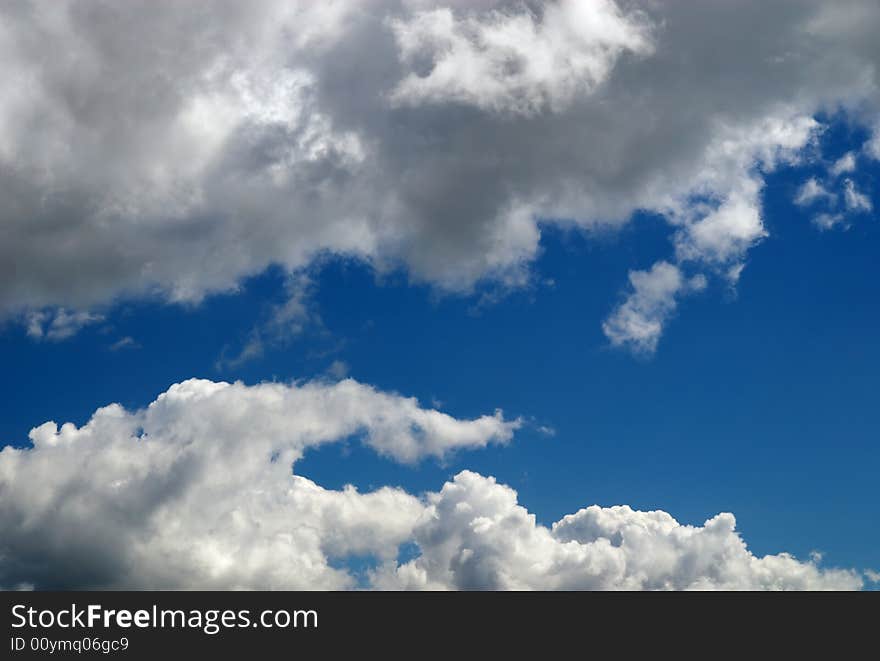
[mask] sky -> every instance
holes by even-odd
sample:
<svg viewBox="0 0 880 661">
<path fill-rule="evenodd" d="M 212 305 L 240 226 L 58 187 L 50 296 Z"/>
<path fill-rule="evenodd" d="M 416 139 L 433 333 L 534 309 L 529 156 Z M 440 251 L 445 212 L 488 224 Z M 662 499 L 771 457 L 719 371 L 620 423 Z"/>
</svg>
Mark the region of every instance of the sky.
<svg viewBox="0 0 880 661">
<path fill-rule="evenodd" d="M 877 383 L 880 317 L 880 85 L 879 10 L 873 2 L 612 2 L 338 1 L 316 5 L 304 2 L 210 3 L 153 9 L 138 3 L 21 3 L 4 7 L 0 41 L 6 89 L 0 95 L 0 360 L 4 368 L 0 422 L 0 588 L 578 589 L 872 589 L 879 578 Z"/>
</svg>

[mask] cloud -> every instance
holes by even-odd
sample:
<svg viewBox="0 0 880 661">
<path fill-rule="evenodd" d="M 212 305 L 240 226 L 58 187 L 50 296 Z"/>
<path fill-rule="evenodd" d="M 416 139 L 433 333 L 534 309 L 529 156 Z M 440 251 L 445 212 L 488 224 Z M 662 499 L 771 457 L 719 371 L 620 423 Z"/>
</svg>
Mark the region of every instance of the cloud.
<svg viewBox="0 0 880 661">
<path fill-rule="evenodd" d="M 855 154 L 852 152 L 848 152 L 843 156 L 832 164 L 828 172 L 833 176 L 837 177 L 845 173 L 853 173 L 856 169 L 856 163 Z"/>
<path fill-rule="evenodd" d="M 4 531 L 0 544 L 0 586 L 27 583 L 40 587 L 351 588 L 349 573 L 332 567 L 332 558 L 369 553 L 385 559 L 396 557 L 396 546 L 406 540 L 424 507 L 418 499 L 390 486 L 363 494 L 351 487 L 331 492 L 290 470 L 307 449 L 359 435 L 365 445 L 398 461 L 411 462 L 427 456 L 443 457 L 457 450 L 507 442 L 519 423 L 502 419 L 501 413 L 462 421 L 439 412 L 421 408 L 414 399 L 383 393 L 356 382 L 245 385 L 193 380 L 174 385 L 143 410 L 130 412 L 115 404 L 99 409 L 83 427 L 47 422 L 31 431 L 32 448 L 0 451 L 0 523 Z"/>
<path fill-rule="evenodd" d="M 683 261 L 695 260 L 725 264 L 742 259 L 749 248 L 767 235 L 760 214 L 757 183 L 751 181 L 745 190 L 733 192 L 716 208 L 697 221 L 689 224 L 676 237 L 676 250 L 678 258 Z"/>
<path fill-rule="evenodd" d="M 831 192 L 815 178 L 810 178 L 799 188 L 794 198 L 795 204 L 802 207 L 807 207 L 822 201 L 827 211 L 812 216 L 812 224 L 821 231 L 825 231 L 840 227 L 847 230 L 850 224 L 844 213 L 839 211 L 841 195 L 845 207 L 845 211 L 859 213 L 871 211 L 873 207 L 870 198 L 857 190 L 852 179 L 846 177 L 843 181 L 843 189 L 841 193 Z M 832 177 L 838 177 L 842 174 L 854 172 L 856 168 L 856 160 L 853 152 L 849 152 L 833 164 L 829 170 Z"/>
<path fill-rule="evenodd" d="M 409 106 L 454 102 L 497 113 L 535 115 L 543 111 L 562 112 L 578 95 L 589 95 L 608 77 L 618 57 L 626 53 L 648 55 L 652 49 L 648 31 L 636 14 L 627 15 L 611 0 L 584 3 L 577 0 L 560 0 L 546 5 L 539 11 L 507 12 L 503 9 L 459 18 L 449 7 L 419 12 L 406 19 L 395 19 L 390 22 L 402 59 L 410 67 L 426 60 L 429 64 L 426 74 L 407 73 L 389 96 L 394 103 Z"/>
<path fill-rule="evenodd" d="M 119 350 L 126 349 L 139 348 L 140 346 L 138 342 L 134 338 L 130 336 L 125 336 L 110 345 L 109 349 L 114 352 Z"/>
<path fill-rule="evenodd" d="M 870 157 L 876 160 L 880 160 L 880 121 L 874 127 L 871 138 L 866 143 L 864 147 L 865 153 Z"/>
<path fill-rule="evenodd" d="M 347 377 L 350 370 L 349 366 L 345 361 L 339 360 L 334 360 L 329 366 L 325 372 L 333 379 L 343 379 Z"/>
<path fill-rule="evenodd" d="M 288 276 L 284 288 L 285 297 L 283 302 L 272 306 L 265 318 L 251 328 L 247 338 L 240 350 L 232 357 L 221 356 L 216 365 L 218 369 L 237 366 L 263 356 L 267 347 L 284 346 L 310 328 L 323 330 L 323 323 L 313 300 L 315 286 L 313 280 L 303 272 Z"/>
<path fill-rule="evenodd" d="M 843 214 L 835 213 L 820 213 L 812 218 L 813 223 L 820 231 L 825 231 L 840 227 L 847 229 L 849 226 Z"/>
<path fill-rule="evenodd" d="M 276 264 L 296 273 L 326 251 L 355 256 L 382 270 L 403 266 L 411 278 L 445 290 L 467 293 L 479 281 L 524 282 L 537 252 L 544 223 L 561 223 L 597 233 L 624 226 L 636 210 L 654 211 L 670 221 L 677 255 L 729 271 L 763 235 L 759 195 L 763 171 L 801 149 L 819 127 L 811 118 L 827 108 L 849 108 L 860 122 L 876 121 L 879 8 L 868 0 L 728 3 L 573 2 L 373 0 L 324 3 L 260 0 L 244 5 L 222 1 L 207 8 L 176 2 L 158 11 L 144 3 L 57 2 L 4 4 L 0 24 L 0 228 L 0 311 L 7 316 L 54 306 L 85 311 L 127 297 L 159 295 L 170 301 L 196 301 L 213 292 L 234 289 L 242 278 Z"/>
<path fill-rule="evenodd" d="M 794 201 L 798 206 L 808 206 L 818 201 L 825 200 L 832 204 L 836 202 L 837 196 L 829 191 L 815 178 L 811 177 L 799 188 L 795 196 Z"/>
<path fill-rule="evenodd" d="M 630 271 L 629 278 L 632 289 L 624 301 L 609 317 L 603 324 L 603 331 L 614 346 L 627 346 L 637 353 L 650 354 L 655 351 L 665 323 L 674 312 L 677 306 L 677 298 L 682 294 L 703 290 L 706 286 L 705 276 L 700 275 L 686 279 L 678 267 L 665 261 L 654 263 L 650 271 Z"/>
<path fill-rule="evenodd" d="M 844 187 L 844 197 L 846 206 L 848 210 L 856 212 L 870 212 L 873 208 L 869 197 L 857 190 L 854 183 L 851 179 L 846 179 Z"/>
<path fill-rule="evenodd" d="M 365 445 L 392 459 L 405 462 L 508 441 L 519 423 L 496 414 L 465 421 L 422 407 L 413 399 L 380 392 L 358 382 L 242 385 L 193 379 L 172 386 L 144 409 L 130 412 L 115 404 L 98 409 L 85 425 L 45 423 L 30 431 L 31 448 L 5 447 L 0 454 L 0 584 L 52 588 L 174 588 L 335 589 L 356 587 L 356 577 L 346 569 L 345 558 L 371 556 L 376 562 L 368 580 L 373 588 L 605 589 L 728 588 L 858 588 L 862 581 L 854 572 L 820 569 L 815 558 L 803 563 L 786 554 L 755 558 L 735 531 L 732 514 L 720 514 L 701 527 L 683 526 L 664 512 L 636 512 L 627 507 L 588 507 L 546 528 L 517 503 L 515 490 L 466 470 L 435 492 L 420 498 L 388 485 L 363 494 L 351 486 L 329 491 L 296 472 L 296 462 L 310 449 L 358 435 Z M 398 564 L 399 547 L 415 542 L 421 554 L 409 562 Z"/>
<path fill-rule="evenodd" d="M 39 310 L 28 313 L 26 317 L 26 327 L 27 335 L 35 339 L 46 339 L 52 341 L 60 341 L 70 338 L 86 326 L 104 321 L 103 315 L 86 311 L 71 311 L 64 308 L 58 308 L 53 310 Z"/>
<path fill-rule="evenodd" d="M 855 572 L 819 569 L 814 561 L 801 562 L 786 554 L 755 557 L 735 530 L 735 518 L 730 514 L 719 514 L 700 527 L 683 525 L 663 511 L 639 512 L 625 506 L 605 508 L 592 506 L 565 517 L 548 528 L 537 524 L 534 515 L 518 504 L 516 491 L 489 478 L 464 470 L 429 499 L 431 505 L 413 532 L 422 554 L 408 563 L 378 573 L 375 580 L 382 586 L 427 589 L 493 589 L 497 590 L 560 589 L 749 589 L 851 589 L 860 587 L 863 581 Z"/>
</svg>

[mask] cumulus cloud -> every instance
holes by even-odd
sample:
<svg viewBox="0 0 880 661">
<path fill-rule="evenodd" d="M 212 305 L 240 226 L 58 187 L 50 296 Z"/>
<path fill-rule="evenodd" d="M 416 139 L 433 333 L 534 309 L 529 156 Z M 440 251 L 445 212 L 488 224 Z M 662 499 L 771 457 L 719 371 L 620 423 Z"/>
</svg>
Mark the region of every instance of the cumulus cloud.
<svg viewBox="0 0 880 661">
<path fill-rule="evenodd" d="M 339 588 L 352 586 L 351 575 L 332 566 L 332 558 L 368 553 L 384 559 L 396 557 L 396 546 L 406 540 L 424 507 L 418 499 L 390 486 L 363 494 L 351 487 L 331 492 L 292 472 L 290 467 L 309 448 L 359 435 L 367 446 L 398 461 L 411 462 L 426 456 L 442 457 L 455 450 L 507 442 L 518 423 L 504 420 L 500 413 L 462 421 L 439 412 L 421 408 L 414 399 L 383 393 L 351 380 L 298 385 L 266 384 L 255 386 L 192 380 L 174 385 L 143 410 L 130 412 L 115 404 L 99 409 L 83 427 L 47 422 L 31 431 L 32 448 L 0 451 L 0 523 L 4 532 L 0 544 L 0 585 L 27 583 L 40 587 L 74 587 Z"/>
<path fill-rule="evenodd" d="M 408 72 L 391 93 L 391 100 L 402 105 L 455 102 L 494 112 L 533 115 L 545 110 L 556 112 L 563 110 L 577 95 L 588 95 L 607 78 L 617 58 L 624 53 L 649 54 L 652 48 L 646 26 L 641 25 L 637 15 L 625 15 L 612 0 L 585 3 L 574 0 L 560 0 L 548 4 L 540 11 L 521 11 L 516 13 L 494 10 L 475 16 L 457 17 L 450 7 L 419 12 L 410 18 L 390 22 L 403 59 L 410 66 L 427 59 L 429 70 L 423 75 Z"/>
<path fill-rule="evenodd" d="M 603 324 L 603 331 L 614 346 L 627 346 L 638 353 L 649 354 L 655 351 L 665 323 L 677 308 L 677 298 L 684 293 L 703 290 L 706 286 L 706 278 L 700 274 L 690 279 L 686 278 L 678 267 L 665 261 L 655 263 L 649 271 L 630 271 L 629 278 L 632 290 L 621 304 Z"/>
<path fill-rule="evenodd" d="M 564 518 L 548 529 L 516 502 L 516 492 L 492 479 L 464 470 L 438 492 L 419 497 L 390 486 L 363 493 L 350 486 L 329 491 L 296 472 L 295 462 L 310 449 L 359 435 L 364 444 L 395 460 L 407 462 L 508 440 L 518 425 L 497 413 L 466 421 L 420 407 L 414 399 L 380 392 L 358 382 L 243 385 L 193 379 L 173 386 L 144 409 L 130 412 L 115 404 L 97 410 L 85 425 L 45 423 L 30 431 L 31 448 L 5 447 L 0 454 L 0 584 L 50 588 L 183 588 L 332 589 L 356 587 L 358 580 L 346 567 L 346 558 L 370 556 L 376 560 L 368 579 L 374 588 L 581 589 L 754 588 L 858 588 L 862 581 L 854 572 L 820 569 L 815 558 L 803 563 L 785 554 L 755 558 L 735 531 L 733 516 L 722 513 L 699 528 L 680 524 L 664 512 L 636 512 L 627 507 L 590 507 Z M 407 563 L 398 563 L 399 548 L 404 543 L 416 543 L 421 554 Z"/>
<path fill-rule="evenodd" d="M 534 515 L 518 504 L 516 491 L 491 479 L 465 470 L 429 498 L 430 506 L 413 533 L 422 553 L 418 558 L 376 576 L 377 582 L 385 587 L 441 589 L 653 589 L 851 589 L 861 587 L 862 579 L 852 571 L 820 570 L 814 562 L 801 562 L 786 554 L 755 557 L 735 531 L 735 517 L 721 513 L 701 526 L 682 525 L 664 511 L 640 512 L 624 506 L 606 508 L 592 506 L 565 517 L 548 528 L 537 524 Z"/>
<path fill-rule="evenodd" d="M 711 162 L 725 164 L 720 170 L 703 173 L 703 187 L 711 199 L 691 204 L 677 211 L 672 220 L 683 224 L 674 237 L 677 260 L 681 262 L 694 262 L 716 269 L 722 267 L 728 272 L 735 268 L 737 277 L 728 279 L 735 284 L 748 250 L 768 235 L 762 219 L 760 196 L 764 181 L 754 172 L 758 168 L 765 172 L 773 170 L 782 163 L 795 164 L 799 159 L 799 152 L 813 140 L 819 127 L 814 119 L 803 115 L 786 119 L 768 118 L 750 127 L 734 129 L 727 127 L 710 146 Z"/>
<path fill-rule="evenodd" d="M 717 208 L 709 212 L 699 220 L 688 225 L 685 231 L 678 234 L 676 238 L 676 249 L 680 260 L 702 260 L 710 262 L 726 263 L 741 259 L 749 248 L 761 239 L 767 236 L 760 214 L 760 209 L 757 199 L 757 185 L 753 183 L 745 190 L 731 193 Z"/>
<path fill-rule="evenodd" d="M 7 315 L 58 306 L 85 311 L 125 296 L 161 295 L 171 301 L 196 301 L 274 263 L 296 272 L 324 251 L 354 255 L 382 269 L 404 266 L 412 278 L 449 290 L 468 291 L 483 278 L 522 283 L 539 246 L 542 223 L 556 222 L 596 231 L 620 227 L 639 209 L 660 213 L 672 224 L 677 259 L 707 261 L 711 272 L 733 269 L 765 231 L 759 218 L 761 174 L 785 152 L 797 153 L 817 128 L 811 116 L 843 106 L 865 121 L 876 121 L 879 7 L 871 0 L 731 3 L 575 2 L 377 0 L 322 3 L 261 0 L 250 3 L 168 4 L 158 13 L 150 3 L 86 1 L 4 3 L 0 28 L 0 310 Z"/>
</svg>

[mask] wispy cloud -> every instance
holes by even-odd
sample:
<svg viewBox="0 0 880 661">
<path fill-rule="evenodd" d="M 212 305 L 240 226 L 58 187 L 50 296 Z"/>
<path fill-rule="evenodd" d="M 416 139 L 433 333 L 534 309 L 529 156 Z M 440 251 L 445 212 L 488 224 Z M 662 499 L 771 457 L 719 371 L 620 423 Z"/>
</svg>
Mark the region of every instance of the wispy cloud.
<svg viewBox="0 0 880 661">
<path fill-rule="evenodd" d="M 86 326 L 95 324 L 104 320 L 104 315 L 86 311 L 73 311 L 62 308 L 31 311 L 26 315 L 25 322 L 27 335 L 34 339 L 45 339 L 51 341 L 62 341 L 73 336 Z"/>
</svg>

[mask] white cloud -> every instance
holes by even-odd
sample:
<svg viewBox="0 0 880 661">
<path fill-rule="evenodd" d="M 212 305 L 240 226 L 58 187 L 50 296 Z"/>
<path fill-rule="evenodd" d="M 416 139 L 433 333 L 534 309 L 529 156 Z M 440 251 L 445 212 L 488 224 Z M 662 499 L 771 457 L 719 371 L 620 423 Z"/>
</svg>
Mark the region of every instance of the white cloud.
<svg viewBox="0 0 880 661">
<path fill-rule="evenodd" d="M 826 200 L 833 204 L 837 199 L 836 195 L 827 190 L 816 178 L 811 177 L 799 188 L 795 196 L 794 201 L 798 206 L 808 206 L 817 201 Z"/>
<path fill-rule="evenodd" d="M 812 218 L 813 224 L 820 230 L 825 231 L 840 227 L 845 229 L 849 226 L 843 214 L 835 213 L 820 213 Z"/>
<path fill-rule="evenodd" d="M 806 207 L 820 201 L 825 201 L 825 206 L 828 210 L 817 214 L 812 217 L 812 222 L 817 229 L 824 231 L 839 228 L 848 229 L 850 225 L 844 213 L 837 211 L 839 207 L 839 195 L 830 191 L 815 178 L 809 178 L 799 189 L 795 196 L 794 201 L 799 206 Z M 871 211 L 873 207 L 870 198 L 857 190 L 852 179 L 844 178 L 842 196 L 846 211 L 858 213 Z M 853 152 L 849 152 L 835 163 L 830 169 L 831 174 L 836 177 L 848 172 L 854 172 L 856 165 Z"/>
<path fill-rule="evenodd" d="M 32 447 L 0 451 L 0 585 L 42 588 L 202 588 L 313 589 L 354 587 L 357 581 L 344 562 L 350 556 L 373 556 L 377 564 L 369 579 L 376 588 L 621 589 L 698 588 L 858 588 L 862 580 L 853 572 L 820 569 L 815 559 L 802 563 L 787 555 L 754 557 L 734 530 L 733 516 L 723 513 L 700 527 L 683 526 L 663 512 L 636 512 L 627 507 L 586 508 L 546 528 L 516 502 L 515 491 L 467 470 L 422 499 L 393 486 L 362 493 L 350 486 L 331 491 L 296 473 L 296 462 L 309 449 L 360 435 L 364 444 L 396 460 L 409 461 L 508 440 L 518 423 L 506 421 L 498 414 L 465 421 L 419 407 L 414 399 L 383 393 L 356 382 L 245 385 L 191 380 L 173 386 L 143 410 L 130 412 L 115 404 L 99 409 L 85 425 L 45 423 L 31 431 Z M 413 561 L 397 565 L 399 546 L 415 541 L 421 553 Z"/>
<path fill-rule="evenodd" d="M 856 189 L 855 184 L 851 179 L 846 179 L 844 186 L 844 197 L 847 209 L 856 212 L 870 212 L 873 208 L 870 198 Z"/>
<path fill-rule="evenodd" d="M 534 515 L 518 504 L 516 491 L 491 479 L 465 470 L 430 498 L 430 506 L 413 533 L 423 554 L 400 567 L 387 567 L 375 577 L 380 586 L 425 589 L 654 589 L 849 589 L 861 587 L 862 580 L 855 572 L 819 569 L 813 560 L 803 563 L 786 554 L 754 557 L 736 531 L 732 514 L 719 514 L 700 527 L 683 525 L 663 511 L 639 512 L 624 506 L 605 508 L 590 506 L 562 519 L 549 528 L 536 524 Z"/>
<path fill-rule="evenodd" d="M 756 182 L 751 182 L 744 190 L 732 192 L 716 209 L 709 212 L 698 220 L 689 224 L 676 237 L 676 250 L 679 260 L 700 260 L 709 262 L 726 263 L 742 259 L 749 248 L 767 235 L 762 220 L 758 198 L 759 190 Z"/>
<path fill-rule="evenodd" d="M 598 0 L 588 3 L 571 0 L 545 4 L 540 12 L 496 10 L 460 18 L 448 7 L 420 12 L 411 17 L 390 21 L 403 60 L 411 65 L 425 59 L 430 63 L 426 74 L 407 73 L 392 92 L 390 98 L 397 104 L 412 106 L 428 103 L 457 102 L 493 112 L 534 115 L 543 111 L 559 112 L 569 105 L 576 96 L 589 94 L 607 78 L 617 59 L 624 53 L 649 54 L 652 48 L 647 28 L 636 15 L 626 15 L 612 0 Z"/>
<path fill-rule="evenodd" d="M 745 263 L 741 262 L 730 266 L 724 274 L 724 276 L 728 283 L 733 287 L 737 285 L 745 268 Z"/>
<path fill-rule="evenodd" d="M 856 168 L 856 160 L 854 152 L 848 152 L 843 156 L 832 164 L 829 170 L 830 174 L 836 177 L 841 175 L 841 174 L 854 172 Z"/>
<path fill-rule="evenodd" d="M 117 351 L 128 348 L 139 348 L 140 346 L 138 342 L 134 338 L 130 336 L 124 336 L 109 346 L 111 351 Z"/>
<path fill-rule="evenodd" d="M 455 450 L 507 442 L 518 423 L 504 420 L 499 414 L 461 421 L 439 412 L 421 408 L 414 399 L 382 393 L 351 380 L 297 385 L 266 384 L 255 386 L 192 380 L 171 387 L 144 410 L 129 412 L 116 404 L 99 409 L 83 427 L 45 423 L 31 431 L 32 449 L 5 448 L 0 454 L 0 528 L 0 585 L 27 583 L 42 587 L 76 587 L 335 588 L 352 586 L 351 575 L 330 565 L 332 558 L 369 553 L 386 560 L 393 558 L 424 509 L 420 500 L 393 487 L 360 494 L 353 487 L 331 492 L 291 472 L 291 466 L 307 449 L 359 435 L 367 446 L 399 461 L 411 462 L 426 456 L 442 457 Z"/>
<path fill-rule="evenodd" d="M 662 261 L 654 264 L 649 271 L 630 271 L 629 278 L 632 290 L 624 301 L 609 317 L 603 324 L 603 331 L 614 346 L 627 346 L 637 353 L 651 354 L 655 351 L 665 323 L 675 310 L 678 297 L 683 294 L 704 289 L 707 283 L 704 276 L 698 275 L 690 279 L 685 278 L 678 266 Z"/>
</svg>

